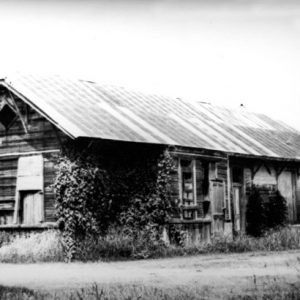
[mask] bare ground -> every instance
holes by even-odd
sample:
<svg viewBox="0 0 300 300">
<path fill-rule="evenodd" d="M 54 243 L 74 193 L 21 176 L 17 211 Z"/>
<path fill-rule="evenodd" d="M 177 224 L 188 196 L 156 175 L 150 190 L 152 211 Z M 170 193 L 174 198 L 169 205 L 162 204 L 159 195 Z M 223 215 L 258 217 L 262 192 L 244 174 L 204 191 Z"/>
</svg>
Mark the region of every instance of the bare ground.
<svg viewBox="0 0 300 300">
<path fill-rule="evenodd" d="M 300 284 L 300 251 L 290 251 L 285 252 L 230 254 L 193 256 L 164 259 L 133 261 L 120 262 L 78 263 L 65 264 L 61 263 L 27 264 L 0 264 L 0 285 L 11 286 L 21 286 L 36 290 L 46 290 L 51 291 L 55 290 L 79 288 L 96 284 L 102 285 L 119 284 L 140 284 L 162 288 L 185 287 L 201 289 L 208 289 L 219 295 L 225 292 L 238 293 L 245 292 L 255 289 L 263 289 L 273 283 L 288 286 Z"/>
</svg>

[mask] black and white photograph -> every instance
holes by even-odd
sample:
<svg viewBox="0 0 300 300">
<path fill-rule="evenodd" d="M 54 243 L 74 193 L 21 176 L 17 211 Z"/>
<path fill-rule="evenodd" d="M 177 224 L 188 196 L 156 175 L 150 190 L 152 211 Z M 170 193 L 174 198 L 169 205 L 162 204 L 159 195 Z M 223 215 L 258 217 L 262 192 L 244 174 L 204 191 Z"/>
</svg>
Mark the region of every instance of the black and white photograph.
<svg viewBox="0 0 300 300">
<path fill-rule="evenodd" d="M 296 0 L 13 0 L 0 0 L 0 250 L 0 299 L 17 300 L 190 300 L 203 299 L 248 300 L 271 300 L 300 299 L 300 2 Z"/>
</svg>

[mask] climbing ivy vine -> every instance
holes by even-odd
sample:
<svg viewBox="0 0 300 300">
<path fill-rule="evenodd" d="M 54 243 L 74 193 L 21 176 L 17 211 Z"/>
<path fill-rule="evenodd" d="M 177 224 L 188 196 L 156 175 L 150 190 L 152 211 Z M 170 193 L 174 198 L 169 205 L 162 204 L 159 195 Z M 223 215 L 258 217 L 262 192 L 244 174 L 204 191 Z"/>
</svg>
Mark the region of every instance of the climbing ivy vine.
<svg viewBox="0 0 300 300">
<path fill-rule="evenodd" d="M 123 149 L 109 145 L 106 148 L 97 144 L 92 147 L 84 147 L 72 144 L 67 146 L 57 166 L 57 174 L 54 186 L 56 193 L 56 211 L 59 227 L 62 232 L 66 255 L 66 259 L 70 261 L 75 258 L 82 240 L 89 236 L 105 234 L 107 229 L 111 226 L 122 226 L 124 230 L 133 235 L 142 231 L 148 238 L 159 239 L 162 226 L 167 222 L 176 208 L 170 194 L 170 180 L 175 168 L 174 162 L 168 150 L 160 147 L 148 149 L 145 145 L 137 150 L 131 146 L 124 145 Z"/>
</svg>

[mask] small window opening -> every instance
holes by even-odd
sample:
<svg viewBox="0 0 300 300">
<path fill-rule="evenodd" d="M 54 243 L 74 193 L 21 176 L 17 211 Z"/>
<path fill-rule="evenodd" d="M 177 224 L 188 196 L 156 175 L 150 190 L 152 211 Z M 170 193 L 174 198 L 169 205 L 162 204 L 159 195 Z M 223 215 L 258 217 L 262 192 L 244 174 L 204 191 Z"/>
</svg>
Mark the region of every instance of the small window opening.
<svg viewBox="0 0 300 300">
<path fill-rule="evenodd" d="M 192 160 L 181 160 L 182 174 L 182 192 L 183 204 L 186 205 L 192 205 L 194 202 L 194 194 L 193 175 L 193 165 Z"/>
<path fill-rule="evenodd" d="M 238 183 L 242 184 L 243 182 L 243 169 L 239 167 L 233 167 L 232 170 L 232 180 L 234 183 Z"/>
<path fill-rule="evenodd" d="M 203 195 L 208 195 L 209 191 L 209 163 L 207 162 L 203 162 L 203 168 L 204 176 L 203 180 L 202 189 Z"/>
<path fill-rule="evenodd" d="M 205 161 L 201 161 L 196 159 L 180 159 L 179 162 L 180 166 L 181 190 L 181 197 L 183 208 L 183 219 L 193 219 L 197 218 L 206 217 L 210 212 L 209 187 L 209 162 Z"/>
<path fill-rule="evenodd" d="M 0 113 L 0 123 L 7 129 L 9 128 L 12 123 L 13 123 L 16 118 L 16 114 L 12 108 L 8 105 L 6 104 L 1 108 Z"/>
</svg>

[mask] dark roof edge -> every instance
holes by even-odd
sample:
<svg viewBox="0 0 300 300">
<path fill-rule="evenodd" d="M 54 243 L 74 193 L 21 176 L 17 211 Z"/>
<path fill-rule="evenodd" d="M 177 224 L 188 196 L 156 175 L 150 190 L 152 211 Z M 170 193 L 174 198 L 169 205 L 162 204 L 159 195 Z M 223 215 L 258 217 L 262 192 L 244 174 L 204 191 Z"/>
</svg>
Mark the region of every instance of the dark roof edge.
<svg viewBox="0 0 300 300">
<path fill-rule="evenodd" d="M 261 156 L 248 154 L 232 153 L 227 153 L 229 159 L 230 158 L 244 158 L 260 160 L 266 159 L 264 160 L 278 161 L 282 161 L 295 162 L 300 163 L 300 157 L 299 159 L 295 158 L 276 157 L 266 156 Z"/>
<path fill-rule="evenodd" d="M 230 152 L 222 150 L 213 149 L 201 148 L 185 146 L 175 146 L 176 149 L 175 152 L 184 154 L 188 154 L 189 153 L 196 156 L 207 155 L 214 157 L 219 157 L 223 159 L 226 158 L 226 159 L 232 157 L 251 159 L 261 160 L 262 159 L 277 161 L 284 161 L 299 162 L 300 164 L 300 157 L 298 158 L 276 157 L 272 156 L 260 155 L 248 154 L 242 153 Z M 191 151 L 187 153 L 187 149 Z M 197 151 L 195 152 L 191 152 L 193 151 Z"/>
</svg>

